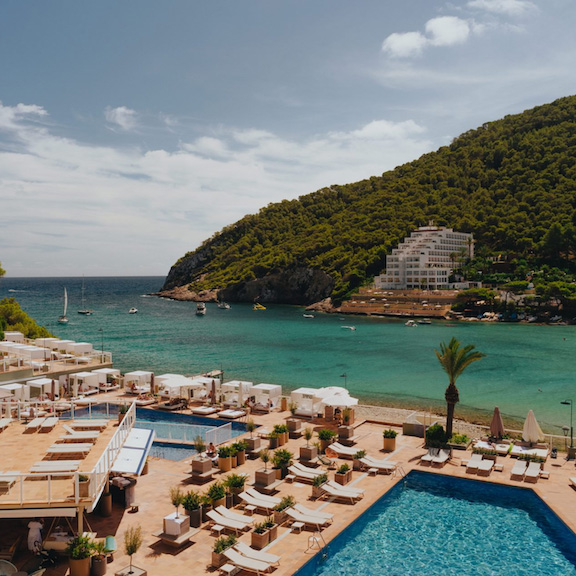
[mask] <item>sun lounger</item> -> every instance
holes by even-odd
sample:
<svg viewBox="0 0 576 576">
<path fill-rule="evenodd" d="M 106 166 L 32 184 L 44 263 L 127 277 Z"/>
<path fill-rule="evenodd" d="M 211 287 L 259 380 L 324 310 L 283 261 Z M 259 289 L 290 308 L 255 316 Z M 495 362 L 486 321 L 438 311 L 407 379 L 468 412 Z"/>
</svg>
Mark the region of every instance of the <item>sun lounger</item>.
<svg viewBox="0 0 576 576">
<path fill-rule="evenodd" d="M 8 471 L 4 472 L 0 472 L 0 491 L 5 492 L 9 492 L 10 489 L 17 480 L 19 476 L 20 472 L 18 471 Z"/>
<path fill-rule="evenodd" d="M 329 450 L 336 453 L 340 458 L 345 458 L 352 459 L 359 449 L 352 447 L 348 447 L 343 445 L 338 442 L 334 442 L 328 446 Z"/>
<path fill-rule="evenodd" d="M 265 500 L 260 499 L 249 494 L 245 492 L 243 492 L 238 495 L 243 501 L 247 505 L 253 506 L 264 511 L 269 515 L 273 510 L 273 508 L 278 504 L 273 504 Z"/>
<path fill-rule="evenodd" d="M 319 468 L 313 468 L 305 465 L 299 462 L 294 462 L 293 466 L 299 470 L 307 474 L 311 474 L 315 476 L 322 475 L 324 472 Z"/>
<path fill-rule="evenodd" d="M 95 442 L 99 436 L 100 432 L 98 431 L 76 431 L 66 425 L 63 425 L 64 430 L 69 434 L 60 436 L 60 440 L 67 442 L 78 441 L 90 441 Z"/>
<path fill-rule="evenodd" d="M 243 542 L 238 541 L 233 547 L 235 549 L 243 555 L 249 558 L 262 561 L 270 564 L 278 566 L 280 561 L 280 557 L 274 554 L 257 550 L 248 545 Z"/>
<path fill-rule="evenodd" d="M 523 460 L 518 460 L 514 465 L 511 472 L 511 480 L 515 477 L 519 477 L 523 478 L 525 474 L 527 467 L 527 462 Z"/>
<path fill-rule="evenodd" d="M 439 465 L 443 466 L 450 458 L 451 457 L 451 453 L 449 449 L 443 449 L 439 451 L 438 455 L 432 458 L 431 464 L 434 465 Z"/>
<path fill-rule="evenodd" d="M 323 511 L 306 508 L 306 507 L 296 502 L 292 508 L 303 514 L 308 515 L 317 516 L 324 519 L 329 520 L 333 520 L 335 514 L 328 513 Z"/>
<path fill-rule="evenodd" d="M 0 431 L 2 431 L 12 422 L 12 418 L 4 417 L 5 418 L 0 418 Z"/>
<path fill-rule="evenodd" d="M 350 493 L 350 494 L 358 496 L 363 496 L 365 491 L 359 488 L 355 488 L 351 486 L 343 486 L 333 480 L 328 480 L 325 484 L 334 488 L 342 492 Z"/>
<path fill-rule="evenodd" d="M 53 429 L 55 427 L 59 420 L 57 416 L 47 417 L 39 426 L 41 432 L 49 431 Z"/>
<path fill-rule="evenodd" d="M 288 467 L 288 471 L 298 480 L 305 482 L 313 482 L 314 480 L 319 474 L 306 472 L 297 467 L 293 465 Z"/>
<path fill-rule="evenodd" d="M 217 408 L 210 406 L 199 406 L 191 409 L 191 413 L 198 415 L 209 415 L 218 412 L 218 408 Z"/>
<path fill-rule="evenodd" d="M 281 499 L 277 497 L 263 494 L 254 488 L 247 487 L 244 491 L 254 497 L 267 502 L 273 506 L 275 506 L 281 502 Z"/>
<path fill-rule="evenodd" d="M 346 491 L 344 491 L 341 489 L 337 489 L 327 483 L 325 483 L 321 488 L 324 496 L 325 495 L 338 499 L 350 500 L 351 503 L 355 503 L 355 502 L 362 497 Z"/>
<path fill-rule="evenodd" d="M 396 467 L 396 463 L 394 462 L 376 461 L 367 457 L 365 458 L 361 458 L 360 461 L 364 468 L 375 468 L 381 473 L 389 474 L 394 471 Z"/>
<path fill-rule="evenodd" d="M 480 476 L 480 474 L 485 475 L 489 475 L 494 467 L 495 463 L 492 459 L 483 458 L 479 464 L 478 466 L 478 470 L 477 471 Z"/>
<path fill-rule="evenodd" d="M 315 515 L 309 514 L 304 514 L 292 508 L 288 508 L 283 511 L 294 521 L 303 523 L 305 526 L 315 530 L 320 531 L 331 523 L 331 520 Z"/>
<path fill-rule="evenodd" d="M 46 418 L 44 417 L 36 417 L 25 425 L 26 430 L 38 430 Z"/>
<path fill-rule="evenodd" d="M 214 510 L 209 510 L 207 515 L 214 523 L 222 526 L 230 530 L 232 530 L 237 534 L 245 530 L 249 529 L 249 525 L 244 522 L 239 522 L 235 520 L 232 520 L 220 514 Z"/>
<path fill-rule="evenodd" d="M 420 460 L 422 464 L 431 464 L 433 458 L 438 456 L 439 450 L 438 448 L 429 448 L 427 453 L 422 456 L 421 456 Z"/>
<path fill-rule="evenodd" d="M 496 451 L 498 455 L 505 456 L 509 453 L 511 444 L 509 443 L 497 443 L 493 446 Z"/>
<path fill-rule="evenodd" d="M 39 461 L 32 465 L 29 472 L 38 473 L 46 473 L 71 472 L 76 471 L 81 461 L 75 460 L 60 460 L 58 461 Z"/>
<path fill-rule="evenodd" d="M 228 519 L 243 523 L 247 525 L 252 525 L 255 519 L 252 517 L 234 512 L 224 506 L 218 506 L 215 511 Z"/>
<path fill-rule="evenodd" d="M 468 461 L 466 465 L 466 471 L 470 473 L 474 473 L 478 471 L 479 466 L 483 459 L 483 458 L 482 454 L 478 453 L 474 453 Z"/>
<path fill-rule="evenodd" d="M 576 488 L 576 477 L 570 477 L 569 479 L 572 486 L 572 487 Z"/>
<path fill-rule="evenodd" d="M 46 451 L 48 455 L 57 457 L 62 456 L 68 456 L 72 454 L 80 454 L 84 457 L 91 449 L 94 445 L 91 443 L 74 443 L 70 444 L 54 444 L 49 447 Z"/>
<path fill-rule="evenodd" d="M 227 419 L 233 419 L 231 420 L 237 419 L 246 415 L 246 412 L 242 410 L 238 410 L 228 409 L 217 413 L 217 417 Z"/>
<path fill-rule="evenodd" d="M 528 466 L 525 472 L 524 479 L 526 481 L 537 482 L 540 475 L 541 469 L 541 462 L 529 462 Z"/>
<path fill-rule="evenodd" d="M 254 572 L 258 575 L 268 572 L 271 568 L 271 563 L 266 562 L 245 556 L 241 554 L 233 548 L 228 548 L 223 553 L 229 561 L 232 564 L 243 570 Z"/>
<path fill-rule="evenodd" d="M 103 429 L 107 427 L 109 421 L 104 419 L 96 420 L 98 419 L 84 419 L 82 420 L 76 420 L 70 423 L 70 427 L 75 431 L 82 430 L 88 430 Z"/>
</svg>

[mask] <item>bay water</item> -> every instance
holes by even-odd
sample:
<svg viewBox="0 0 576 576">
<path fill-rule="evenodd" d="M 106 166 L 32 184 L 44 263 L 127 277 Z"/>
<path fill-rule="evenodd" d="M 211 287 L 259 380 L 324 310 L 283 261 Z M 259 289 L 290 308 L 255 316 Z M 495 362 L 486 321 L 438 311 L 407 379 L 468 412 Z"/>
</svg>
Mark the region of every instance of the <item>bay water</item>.
<svg viewBox="0 0 576 576">
<path fill-rule="evenodd" d="M 196 303 L 172 301 L 149 295 L 162 287 L 164 277 L 84 278 L 5 278 L 0 281 L 0 298 L 14 297 L 26 312 L 59 338 L 93 343 L 94 347 L 112 352 L 115 366 L 123 372 L 141 369 L 162 373 L 196 374 L 215 369 L 223 369 L 225 380 L 238 379 L 282 385 L 285 392 L 303 386 L 346 386 L 361 402 L 425 410 L 444 408 L 443 396 L 448 380 L 435 355 L 440 343 L 455 337 L 464 345 L 472 344 L 487 357 L 473 363 L 456 382 L 461 393 L 455 416 L 488 420 L 494 407 L 499 406 L 509 424 L 523 422 L 529 409 L 533 409 L 540 424 L 547 431 L 561 434 L 561 426 L 570 426 L 570 406 L 560 405 L 561 401 L 576 399 L 576 330 L 576 326 L 437 321 L 412 328 L 405 326 L 403 320 L 314 313 L 314 318 L 307 318 L 303 307 L 270 304 L 266 310 L 254 311 L 250 304 L 232 304 L 228 311 L 208 303 L 206 316 L 195 316 Z M 68 325 L 59 325 L 56 320 L 62 312 L 64 287 L 68 292 Z M 79 315 L 83 281 L 85 288 L 85 306 L 95 311 L 91 316 Z M 128 314 L 131 307 L 138 308 L 138 314 Z"/>
</svg>

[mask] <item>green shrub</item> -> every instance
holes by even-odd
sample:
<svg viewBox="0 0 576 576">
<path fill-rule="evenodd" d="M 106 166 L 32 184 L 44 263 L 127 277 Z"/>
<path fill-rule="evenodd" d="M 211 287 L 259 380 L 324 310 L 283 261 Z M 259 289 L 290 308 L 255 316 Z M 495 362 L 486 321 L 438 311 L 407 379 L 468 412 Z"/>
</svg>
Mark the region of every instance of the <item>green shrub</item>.
<svg viewBox="0 0 576 576">
<path fill-rule="evenodd" d="M 337 437 L 337 432 L 334 431 L 330 429 L 322 429 L 318 431 L 318 438 L 323 441 L 328 441 L 332 440 L 336 435 Z"/>
<path fill-rule="evenodd" d="M 266 522 L 255 523 L 253 531 L 257 534 L 262 534 L 268 530 L 268 528 Z"/>
<path fill-rule="evenodd" d="M 222 458 L 226 458 L 232 456 L 232 451 L 230 446 L 222 446 L 218 448 L 218 456 Z"/>
<path fill-rule="evenodd" d="M 350 469 L 349 465 L 344 463 L 337 469 L 337 473 L 340 474 L 346 474 Z"/>
<path fill-rule="evenodd" d="M 313 482 L 314 487 L 318 487 L 324 484 L 328 479 L 328 477 L 326 473 L 314 477 Z"/>
<path fill-rule="evenodd" d="M 226 497 L 226 491 L 224 486 L 221 482 L 217 481 L 211 485 L 207 491 L 208 496 L 212 502 L 219 500 Z"/>
<path fill-rule="evenodd" d="M 87 558 L 93 555 L 94 551 L 93 540 L 86 536 L 79 535 L 69 541 L 66 550 L 66 552 L 71 559 L 79 560 Z"/>
<path fill-rule="evenodd" d="M 291 495 L 287 495 L 283 497 L 282 496 L 281 502 L 273 508 L 275 509 L 273 510 L 280 512 L 294 505 L 295 504 L 295 500 L 293 496 Z"/>
<path fill-rule="evenodd" d="M 398 433 L 397 431 L 390 429 L 388 429 L 383 431 L 383 437 L 386 438 L 391 439 L 396 438 L 396 437 Z"/>
<path fill-rule="evenodd" d="M 453 434 L 451 438 L 450 437 L 450 442 L 456 444 L 467 444 L 470 442 L 470 438 L 465 434 Z"/>
<path fill-rule="evenodd" d="M 231 473 L 226 477 L 223 481 L 224 486 L 231 488 L 244 488 L 246 480 L 246 476 L 241 474 Z"/>
<path fill-rule="evenodd" d="M 213 549 L 215 553 L 221 554 L 227 549 L 236 544 L 237 540 L 235 535 L 230 535 L 228 536 L 224 536 L 220 537 L 214 542 Z"/>
<path fill-rule="evenodd" d="M 439 424 L 434 424 L 426 430 L 426 445 L 430 447 L 440 447 L 444 445 L 446 440 L 446 436 L 444 428 Z"/>
<path fill-rule="evenodd" d="M 366 451 L 364 450 L 360 450 L 355 453 L 353 458 L 356 459 L 360 459 L 365 457 L 366 455 Z"/>
<path fill-rule="evenodd" d="M 289 451 L 285 449 L 281 448 L 275 451 L 273 457 L 273 463 L 274 467 L 286 469 L 292 464 L 293 454 Z"/>
<path fill-rule="evenodd" d="M 182 501 L 182 505 L 185 509 L 189 511 L 199 509 L 201 505 L 202 501 L 202 497 L 197 491 L 191 491 L 184 495 Z"/>
</svg>

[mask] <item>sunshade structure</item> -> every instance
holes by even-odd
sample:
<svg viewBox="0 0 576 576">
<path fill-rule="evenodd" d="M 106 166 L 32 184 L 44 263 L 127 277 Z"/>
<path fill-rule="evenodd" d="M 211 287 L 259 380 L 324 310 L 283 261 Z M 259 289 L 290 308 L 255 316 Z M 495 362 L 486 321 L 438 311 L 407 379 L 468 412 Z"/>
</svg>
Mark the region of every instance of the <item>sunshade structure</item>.
<svg viewBox="0 0 576 576">
<path fill-rule="evenodd" d="M 124 374 L 124 385 L 125 389 L 134 389 L 146 392 L 150 390 L 150 386 L 152 379 L 153 373 L 148 371 L 135 371 Z"/>
<path fill-rule="evenodd" d="M 538 423 L 532 410 L 529 410 L 528 414 L 523 427 L 523 432 L 522 436 L 524 441 L 531 443 L 536 443 L 544 439 L 544 435 Z"/>
<path fill-rule="evenodd" d="M 203 384 L 185 376 L 177 374 L 165 374 L 155 377 L 160 396 L 171 398 L 179 397 L 190 398 L 194 395 L 194 390 L 203 390 L 205 389 Z"/>
<path fill-rule="evenodd" d="M 96 369 L 91 372 L 98 374 L 99 383 L 103 385 L 111 383 L 114 379 L 119 380 L 121 375 L 120 370 L 112 368 L 103 368 L 99 369 Z"/>
<path fill-rule="evenodd" d="M 247 397 L 251 396 L 251 390 L 253 386 L 253 383 L 248 381 L 242 381 L 234 380 L 222 384 L 222 393 L 224 394 L 226 402 L 233 402 L 242 405 Z"/>
<path fill-rule="evenodd" d="M 250 393 L 255 399 L 255 403 L 272 408 L 276 407 L 280 401 L 282 393 L 282 389 L 281 385 L 261 383 L 251 387 Z"/>
<path fill-rule="evenodd" d="M 92 392 L 97 392 L 99 388 L 100 376 L 92 372 L 80 372 L 76 373 L 70 374 L 69 379 L 70 389 L 74 397 L 80 394 L 84 394 Z"/>
<path fill-rule="evenodd" d="M 498 439 L 502 438 L 505 432 L 502 417 L 498 407 L 495 407 L 493 415 L 490 426 L 490 432 L 491 436 Z"/>
<path fill-rule="evenodd" d="M 322 399 L 322 405 L 327 406 L 343 408 L 350 407 L 354 406 L 358 404 L 358 399 L 352 397 L 347 394 L 346 395 L 342 394 L 336 394 Z"/>
</svg>

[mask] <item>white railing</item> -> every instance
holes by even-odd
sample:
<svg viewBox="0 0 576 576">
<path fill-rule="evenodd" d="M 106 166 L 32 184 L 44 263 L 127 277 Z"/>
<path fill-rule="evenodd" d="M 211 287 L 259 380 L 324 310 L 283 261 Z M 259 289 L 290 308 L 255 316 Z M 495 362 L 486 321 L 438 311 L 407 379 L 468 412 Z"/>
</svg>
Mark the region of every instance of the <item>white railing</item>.
<svg viewBox="0 0 576 576">
<path fill-rule="evenodd" d="M 224 442 L 229 441 L 232 437 L 232 423 L 227 423 L 214 429 L 210 430 L 205 433 L 205 440 L 206 444 L 212 443 L 216 446 Z"/>
</svg>

